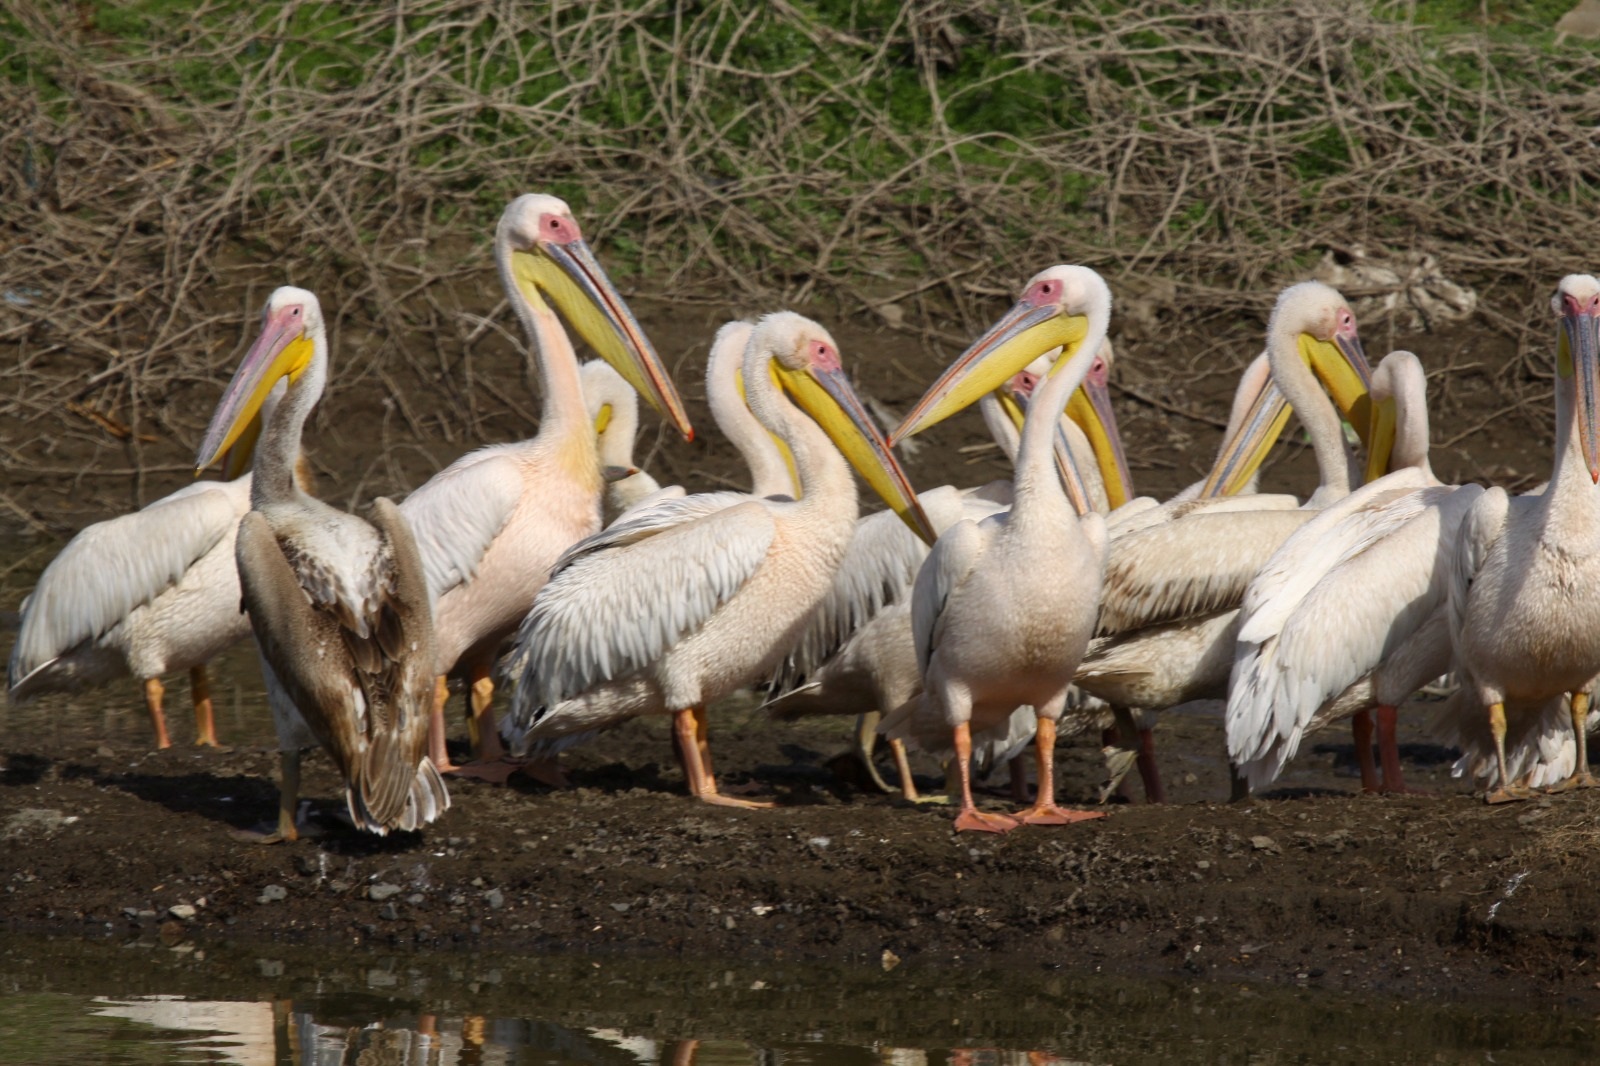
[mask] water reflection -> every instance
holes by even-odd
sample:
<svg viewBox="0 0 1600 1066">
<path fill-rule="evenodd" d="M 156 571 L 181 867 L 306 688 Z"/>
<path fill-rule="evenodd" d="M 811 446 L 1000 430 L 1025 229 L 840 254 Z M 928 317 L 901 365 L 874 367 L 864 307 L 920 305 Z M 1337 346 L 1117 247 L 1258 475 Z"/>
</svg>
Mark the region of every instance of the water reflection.
<svg viewBox="0 0 1600 1066">
<path fill-rule="evenodd" d="M 1545 1003 L 1403 1001 L 1314 991 L 1064 976 L 1023 965 L 996 968 L 836 966 L 668 961 L 442 956 L 385 957 L 365 952 L 217 946 L 167 950 L 143 941 L 127 945 L 0 939 L 0 1063 L 63 1064 L 217 1063 L 286 1066 L 346 1064 L 669 1066 L 1066 1066 L 1073 1063 L 1537 1063 L 1600 1062 L 1595 1019 Z"/>
</svg>

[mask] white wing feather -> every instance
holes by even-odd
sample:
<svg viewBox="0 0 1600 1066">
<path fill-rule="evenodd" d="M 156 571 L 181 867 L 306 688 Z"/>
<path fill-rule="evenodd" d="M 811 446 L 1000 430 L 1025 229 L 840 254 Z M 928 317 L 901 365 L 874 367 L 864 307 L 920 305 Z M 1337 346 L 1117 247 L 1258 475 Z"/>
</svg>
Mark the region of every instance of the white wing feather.
<svg viewBox="0 0 1600 1066">
<path fill-rule="evenodd" d="M 1375 494 L 1361 507 L 1328 524 L 1316 519 L 1287 541 L 1251 585 L 1245 601 L 1226 719 L 1230 757 L 1244 768 L 1257 788 L 1275 778 L 1294 753 L 1321 707 L 1384 663 L 1439 608 L 1448 592 L 1448 539 L 1480 487 L 1445 487 Z"/>
<path fill-rule="evenodd" d="M 941 535 L 918 574 L 913 587 L 912 602 L 913 634 L 917 651 L 919 671 L 925 676 L 940 635 L 940 621 L 949 596 L 966 579 L 986 550 L 991 539 L 976 521 L 965 520 L 955 524 Z"/>
<path fill-rule="evenodd" d="M 1108 565 L 1097 634 L 1108 635 L 1238 606 L 1251 579 L 1285 540 L 1315 514 L 1305 510 L 1263 510 L 1243 514 L 1231 512 L 1193 514 L 1183 519 L 1117 536 L 1110 541 Z"/>
<path fill-rule="evenodd" d="M 516 445 L 495 445 L 464 455 L 414 491 L 399 506 L 412 531 L 422 560 L 430 595 L 434 601 L 457 585 L 472 578 L 486 550 L 507 523 L 520 500 L 524 485 L 518 465 L 503 452 Z"/>
<path fill-rule="evenodd" d="M 517 715 L 520 721 L 539 706 L 551 707 L 600 683 L 642 671 L 689 633 L 699 628 L 746 583 L 767 556 L 776 528 L 770 512 L 760 501 L 745 496 L 741 503 L 704 510 L 709 503 L 700 496 L 665 502 L 648 513 L 618 524 L 574 546 L 559 561 L 523 623 L 512 659 L 517 677 Z"/>
<path fill-rule="evenodd" d="M 203 482 L 188 486 L 134 513 L 91 525 L 76 535 L 46 569 L 23 608 L 20 629 L 10 662 L 10 679 L 13 686 L 44 665 L 84 641 L 100 635 L 177 582 L 189 568 L 235 528 L 242 512 L 248 509 L 248 480 L 241 494 L 234 483 Z"/>
<path fill-rule="evenodd" d="M 1460 648 L 1471 587 L 1479 571 L 1506 527 L 1511 505 L 1509 494 L 1501 487 L 1492 487 L 1484 492 L 1469 510 L 1462 522 L 1452 561 L 1453 576 L 1449 594 L 1452 646 Z"/>
</svg>

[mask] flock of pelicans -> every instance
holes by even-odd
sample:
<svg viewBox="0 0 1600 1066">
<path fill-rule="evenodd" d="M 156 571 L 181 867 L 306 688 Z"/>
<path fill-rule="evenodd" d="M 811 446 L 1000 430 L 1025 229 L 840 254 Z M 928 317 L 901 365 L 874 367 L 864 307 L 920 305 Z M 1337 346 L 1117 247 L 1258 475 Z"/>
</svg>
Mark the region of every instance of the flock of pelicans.
<svg viewBox="0 0 1600 1066">
<path fill-rule="evenodd" d="M 891 738 L 906 795 L 915 798 L 904 745 L 952 756 L 961 829 L 995 831 L 1097 817 L 1056 805 L 1052 756 L 1060 722 L 1115 731 L 1153 801 L 1163 797 L 1150 733 L 1159 710 L 1199 698 L 1227 698 L 1227 745 L 1239 788 L 1271 782 L 1311 730 L 1350 716 L 1366 789 L 1404 790 L 1394 736 L 1397 704 L 1452 670 L 1462 682 L 1433 723 L 1495 803 L 1593 783 L 1583 743 L 1600 651 L 1600 281 L 1568 275 L 1556 289 L 1556 456 L 1549 483 L 1528 494 L 1439 483 L 1428 465 L 1425 378 L 1416 356 L 1396 351 L 1370 370 L 1350 307 L 1332 288 L 1310 281 L 1284 290 L 1269 321 L 1265 352 L 1242 377 L 1225 440 L 1209 477 L 1165 503 L 1133 498 L 1107 395 L 1111 291 L 1092 269 L 1057 265 L 1033 277 L 1012 309 L 962 354 L 886 438 L 852 390 L 841 351 L 821 325 L 788 311 L 723 327 L 712 346 L 706 387 L 716 422 L 748 461 L 752 491 L 693 494 L 658 486 L 630 463 L 639 395 L 690 439 L 685 409 L 664 367 L 559 199 L 527 194 L 506 207 L 493 244 L 502 283 L 531 340 L 544 393 L 538 436 L 466 454 L 397 505 L 379 498 L 364 519 L 310 496 L 299 457 L 302 430 L 330 372 L 324 317 L 313 293 L 284 286 L 268 299 L 259 334 L 222 397 L 197 455 L 201 471 L 225 455 L 229 481 L 196 483 L 135 513 L 87 528 L 48 566 L 25 606 L 9 669 L 12 700 L 130 675 L 141 680 L 162 746 L 161 675 L 190 669 L 201 741 L 215 743 L 202 665 L 253 631 L 282 755 L 278 840 L 295 838 L 300 751 L 320 743 L 342 771 L 351 820 L 372 833 L 424 826 L 450 806 L 442 774 L 549 768 L 560 749 L 634 716 L 669 713 L 690 792 L 711 804 L 765 806 L 719 792 L 707 739 L 706 707 L 738 689 L 766 682 L 773 716 L 859 713 L 858 749 L 869 758 L 875 731 Z M 1015 465 L 1011 481 L 914 493 L 892 452 L 895 443 L 976 403 Z M 1322 481 L 1308 499 L 1253 493 L 1254 477 L 1293 409 L 1308 433 Z M 974 807 L 969 767 L 1017 759 L 1030 740 L 1037 750 L 1037 799 L 1010 817 Z M 465 676 L 477 758 L 462 768 L 448 762 L 443 713 L 451 674 Z M 853 466 L 890 510 L 860 519 Z M 556 310 L 604 361 L 580 365 Z M 511 688 L 510 713 L 495 725 L 495 678 Z M 1366 446 L 1364 463 L 1351 456 L 1345 420 Z"/>
</svg>

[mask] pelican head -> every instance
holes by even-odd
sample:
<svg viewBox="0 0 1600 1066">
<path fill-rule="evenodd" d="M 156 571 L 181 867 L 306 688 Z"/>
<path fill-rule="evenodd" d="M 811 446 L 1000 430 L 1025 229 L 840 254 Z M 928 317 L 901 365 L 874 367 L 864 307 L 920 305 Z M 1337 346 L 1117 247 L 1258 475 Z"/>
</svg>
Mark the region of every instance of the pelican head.
<svg viewBox="0 0 1600 1066">
<path fill-rule="evenodd" d="M 1059 264 L 1035 275 L 1027 284 L 1019 301 L 947 368 L 889 437 L 891 444 L 921 431 L 968 407 L 1054 347 L 1063 349 L 1055 367 L 1066 366 L 1090 331 L 1090 314 L 1110 315 L 1111 294 L 1103 279 L 1089 267 Z"/>
<path fill-rule="evenodd" d="M 1600 421 L 1597 415 L 1597 398 L 1600 394 L 1600 339 L 1596 336 L 1600 323 L 1600 281 L 1590 275 L 1568 275 L 1561 280 L 1552 301 L 1552 308 L 1562 321 L 1558 335 L 1557 368 L 1559 377 L 1571 380 L 1574 394 L 1576 429 L 1585 462 L 1593 483 L 1600 483 Z"/>
<path fill-rule="evenodd" d="M 1082 383 L 1070 399 L 1065 413 L 1083 432 L 1094 452 L 1109 506 L 1114 509 L 1132 497 L 1132 481 L 1109 393 L 1109 374 L 1115 357 L 1108 338 L 1100 346 Z M 1061 354 L 1060 348 L 1041 356 L 1008 380 L 996 393 L 1003 409 L 1020 433 L 1028 404 L 1035 390 Z M 1057 463 L 1064 475 L 1066 464 L 1070 462 L 1071 450 L 1064 433 L 1058 432 L 1055 447 Z"/>
<path fill-rule="evenodd" d="M 546 296 L 571 326 L 686 438 L 693 440 L 693 432 L 684 405 L 657 353 L 589 248 L 566 202 L 545 194 L 523 194 L 506 206 L 496 230 L 496 254 L 504 276 L 535 310 L 546 307 Z"/>
<path fill-rule="evenodd" d="M 1279 295 L 1267 328 L 1269 352 L 1281 345 L 1291 345 L 1368 447 L 1373 447 L 1374 420 L 1370 402 L 1372 375 L 1359 335 L 1355 317 L 1344 297 L 1322 282 L 1308 281 L 1285 288 Z M 1225 440 L 1200 496 L 1231 495 L 1248 483 L 1276 441 L 1288 417 L 1287 401 L 1275 382 L 1262 386 L 1245 418 L 1239 421 L 1232 437 Z"/>
<path fill-rule="evenodd" d="M 1281 331 L 1295 334 L 1301 357 L 1321 381 L 1340 410 L 1348 416 L 1369 396 L 1372 375 L 1359 336 L 1355 317 L 1347 302 L 1336 290 L 1320 282 L 1310 281 L 1288 287 L 1280 294 L 1268 327 L 1269 336 Z M 1365 419 L 1353 423 L 1365 438 L 1369 426 Z"/>
<path fill-rule="evenodd" d="M 320 357 L 326 359 L 323 343 L 325 328 L 319 301 L 313 293 L 290 285 L 277 288 L 269 297 L 263 312 L 261 330 L 224 392 L 197 455 L 197 474 L 206 468 L 244 436 L 277 384 L 285 379 L 291 387 Z"/>
<path fill-rule="evenodd" d="M 812 418 L 873 489 L 917 535 L 931 545 L 937 535 L 888 444 L 853 389 L 843 369 L 838 347 L 824 327 L 793 312 L 777 312 L 763 317 L 752 331 L 745 355 L 744 378 L 753 393 L 758 376 L 768 374 Z"/>
</svg>

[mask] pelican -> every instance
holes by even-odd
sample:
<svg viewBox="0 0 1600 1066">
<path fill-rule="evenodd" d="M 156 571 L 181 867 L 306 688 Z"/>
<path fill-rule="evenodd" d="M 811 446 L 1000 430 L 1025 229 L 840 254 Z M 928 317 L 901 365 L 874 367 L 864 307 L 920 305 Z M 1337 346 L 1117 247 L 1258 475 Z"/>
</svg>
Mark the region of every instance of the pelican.
<svg viewBox="0 0 1600 1066">
<path fill-rule="evenodd" d="M 774 718 L 786 721 L 819 714 L 857 714 L 853 752 L 879 790 L 890 792 L 873 763 L 872 753 L 882 716 L 920 693 L 922 679 L 911 629 L 910 591 L 929 549 L 888 511 L 862 518 L 828 595 L 773 683 L 774 695 L 765 706 Z M 1054 443 L 1058 468 L 1082 470 L 1085 489 L 1097 512 L 1129 498 L 1131 482 L 1108 392 L 1109 350 L 1097 352 L 1081 387 L 1073 393 Z M 994 440 L 1014 465 L 1017 458 L 1024 413 L 1040 376 L 1049 370 L 1050 360 L 1041 358 L 978 402 Z M 961 518 L 978 521 L 1011 507 L 1012 482 L 998 480 L 963 491 L 946 485 L 920 493 L 918 498 L 939 536 Z M 1025 721 L 974 738 L 976 763 L 990 767 L 1009 760 L 1019 736 L 1024 747 L 1032 735 L 1032 709 L 1017 712 Z M 905 799 L 919 802 L 903 741 L 889 739 Z M 1013 788 L 1020 794 L 1022 779 L 1013 767 Z"/>
<path fill-rule="evenodd" d="M 1056 722 L 1064 711 L 1073 674 L 1093 632 L 1105 564 L 1107 538 L 1104 519 L 1090 509 L 1087 494 L 1071 465 L 1060 478 L 1051 450 L 1062 412 L 1087 374 L 1110 324 L 1111 293 L 1097 272 L 1082 266 L 1055 266 L 1035 275 L 1012 310 L 959 357 L 914 407 L 890 439 L 900 440 L 971 404 L 1054 344 L 1065 350 L 1029 406 L 1016 463 L 1011 509 L 981 522 L 960 521 L 941 536 L 918 575 L 913 591 L 911 622 L 925 691 L 883 720 L 884 733 L 935 750 L 953 745 L 962 796 L 955 829 L 1006 833 L 1020 823 L 1065 824 L 1101 815 L 1061 809 L 1055 801 L 1053 761 Z M 1038 798 L 1016 818 L 977 811 L 971 795 L 971 733 L 1001 725 L 1023 704 L 1034 706 L 1037 719 Z M 1057 575 L 1053 581 L 1037 580 L 1046 571 Z"/>
<path fill-rule="evenodd" d="M 515 767 L 501 762 L 490 709 L 493 692 L 492 669 L 497 652 L 527 612 L 554 562 L 568 546 L 600 530 L 604 473 L 571 342 L 556 316 L 557 309 L 585 340 L 689 440 L 693 432 L 675 387 L 640 327 L 588 247 L 566 203 L 549 195 L 527 194 L 507 205 L 497 226 L 493 253 L 507 297 L 530 337 L 543 393 L 539 433 L 528 441 L 490 446 L 465 455 L 408 496 L 401 511 L 414 529 L 435 599 L 435 629 L 439 653 L 433 757 L 450 770 L 443 748 L 443 677 L 462 665 L 468 675 L 471 709 L 483 748 L 471 770 L 479 776 L 500 780 Z"/>
<path fill-rule="evenodd" d="M 1569 695 L 1571 735 L 1576 746 L 1576 767 L 1560 787 L 1590 787 L 1596 783 L 1588 764 L 1585 735 L 1592 686 L 1600 672 L 1600 434 L 1600 379 L 1600 340 L 1596 333 L 1600 310 L 1600 281 L 1589 275 L 1569 275 L 1560 281 L 1551 306 L 1559 318 L 1556 360 L 1556 444 L 1552 476 L 1542 495 L 1511 497 L 1499 487 L 1485 491 L 1466 514 L 1455 549 L 1449 603 L 1455 662 L 1463 684 L 1487 713 L 1498 773 L 1497 786 L 1486 794 L 1490 804 L 1528 798 L 1532 790 L 1516 781 L 1508 764 L 1506 739 L 1520 730 L 1520 719 L 1541 713 L 1553 700 Z"/>
<path fill-rule="evenodd" d="M 576 545 L 561 558 L 522 627 L 514 656 L 525 662 L 505 731 L 514 751 L 555 747 L 640 714 L 671 713 L 690 792 L 706 802 L 736 806 L 765 805 L 720 794 L 710 766 L 704 709 L 710 702 L 760 677 L 777 664 L 827 589 L 856 525 L 857 495 L 849 465 L 854 465 L 886 502 L 931 541 L 928 521 L 882 437 L 847 382 L 836 344 L 821 326 L 797 314 L 782 312 L 763 317 L 752 332 L 744 355 L 743 378 L 748 405 L 763 427 L 781 439 L 792 457 L 800 494 L 798 499 L 711 494 L 661 502 Z"/>
<path fill-rule="evenodd" d="M 218 745 L 205 663 L 250 634 L 249 619 L 242 610 L 234 550 L 238 520 L 250 509 L 251 477 L 248 466 L 261 421 L 270 419 L 283 389 L 269 393 L 259 415 L 225 459 L 224 480 L 191 484 L 133 513 L 91 525 L 76 535 L 49 565 L 22 607 L 20 629 L 9 664 L 9 699 L 18 703 L 48 692 L 81 690 L 131 675 L 141 682 L 158 749 L 171 746 L 164 715 L 162 675 L 189 671 L 198 745 Z M 301 457 L 295 474 L 309 490 L 312 473 Z"/>
<path fill-rule="evenodd" d="M 1249 586 L 1242 608 L 1226 718 L 1230 758 L 1255 790 L 1275 779 L 1296 751 L 1304 735 L 1337 718 L 1352 716 L 1364 792 L 1405 792 L 1395 735 L 1396 707 L 1418 689 L 1450 669 L 1451 650 L 1446 616 L 1452 552 L 1463 518 L 1483 490 L 1478 485 L 1448 486 L 1440 483 L 1429 466 L 1425 371 L 1414 354 L 1398 350 L 1385 358 L 1374 371 L 1372 395 L 1375 419 L 1393 424 L 1391 456 L 1376 447 L 1369 461 L 1369 473 L 1392 468 L 1311 520 L 1284 542 Z M 1371 757 L 1371 708 L 1377 709 L 1382 781 Z"/>
<path fill-rule="evenodd" d="M 595 428 L 598 451 L 606 484 L 603 497 L 603 515 L 612 520 L 636 506 L 647 505 L 663 495 L 680 496 L 685 494 L 680 486 L 662 486 L 649 474 L 633 466 L 633 451 L 638 425 L 638 395 L 622 376 L 603 360 L 591 360 L 580 365 L 580 379 L 587 410 Z"/>
<path fill-rule="evenodd" d="M 261 331 L 226 389 L 199 449 L 197 468 L 202 470 L 236 441 L 277 380 L 289 381 L 282 403 L 262 431 L 254 459 L 250 510 L 239 523 L 235 553 L 242 595 L 258 645 L 279 744 L 282 774 L 278 826 L 263 842 L 294 841 L 301 748 L 319 743 L 329 751 L 345 781 L 346 803 L 355 826 L 382 835 L 393 829 L 413 830 L 433 820 L 450 805 L 444 783 L 425 753 L 435 654 L 427 585 L 417 546 L 398 508 L 384 498 L 374 501 L 371 522 L 335 509 L 299 490 L 292 472 L 305 420 L 321 396 L 328 375 L 328 347 L 320 304 L 310 291 L 286 286 L 273 291 L 265 306 Z"/>
<path fill-rule="evenodd" d="M 1090 499 L 1091 508 L 1108 517 L 1131 504 L 1132 481 L 1110 399 L 1109 376 L 1115 357 L 1109 337 L 1096 355 L 1082 385 L 1073 395 L 1060 422 L 1061 439 L 1056 442 L 1058 467 L 1064 470 L 1067 454 L 1081 478 Z M 1047 375 L 1059 353 L 1053 352 L 1040 356 L 993 393 L 980 399 L 978 406 L 993 439 L 1014 466 L 1020 446 L 1020 433 L 1027 407 L 1040 381 Z"/>
<path fill-rule="evenodd" d="M 653 477 L 633 465 L 633 446 L 638 424 L 638 394 L 616 370 L 603 360 L 591 360 L 580 365 L 580 377 L 587 411 L 594 424 L 604 480 L 603 513 L 609 521 L 637 506 L 647 506 L 658 499 L 685 495 L 681 486 L 660 486 Z M 550 784 L 565 784 L 561 773 L 553 767 L 534 767 L 501 759 L 491 763 L 479 762 L 463 772 L 494 781 L 521 769 Z M 436 693 L 434 715 L 430 723 L 430 756 L 438 769 L 443 759 L 444 772 L 459 769 L 449 763 L 444 738 L 443 706 L 447 699 Z M 474 735 L 474 750 L 482 751 L 482 740 L 477 734 L 480 722 L 469 717 L 469 729 Z M 490 745 L 498 745 L 497 736 Z"/>
<path fill-rule="evenodd" d="M 1248 584 L 1278 546 L 1319 509 L 1349 494 L 1351 481 L 1338 410 L 1348 413 L 1370 434 L 1370 375 L 1352 311 L 1336 290 L 1311 281 L 1282 291 L 1269 321 L 1267 351 L 1275 387 L 1259 394 L 1236 434 L 1225 441 L 1201 494 L 1232 492 L 1252 478 L 1284 422 L 1278 396 L 1292 404 L 1311 440 L 1322 482 L 1303 507 L 1287 511 L 1280 500 L 1253 496 L 1221 501 L 1196 500 L 1177 506 L 1173 520 L 1151 525 L 1136 515 L 1134 524 L 1113 535 L 1097 635 L 1078 670 L 1077 685 L 1117 708 L 1163 709 L 1201 698 L 1225 698 L 1238 622 L 1237 611 Z"/>
</svg>

